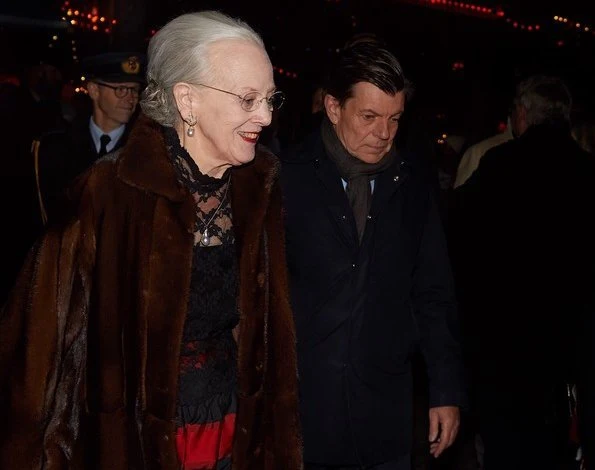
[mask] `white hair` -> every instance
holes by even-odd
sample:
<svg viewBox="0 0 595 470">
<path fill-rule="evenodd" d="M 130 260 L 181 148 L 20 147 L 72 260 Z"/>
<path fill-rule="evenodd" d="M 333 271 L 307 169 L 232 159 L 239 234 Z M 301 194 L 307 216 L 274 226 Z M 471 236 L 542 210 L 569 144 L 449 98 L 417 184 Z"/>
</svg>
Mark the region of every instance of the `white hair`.
<svg viewBox="0 0 595 470">
<path fill-rule="evenodd" d="M 180 15 L 162 27 L 150 40 L 148 48 L 147 85 L 140 104 L 144 113 L 162 125 L 172 127 L 178 118 L 178 113 L 173 93 L 173 86 L 178 82 L 201 83 L 208 80 L 214 72 L 213 64 L 209 63 L 208 47 L 217 41 L 237 39 L 252 42 L 265 49 L 262 38 L 245 22 L 217 11 L 203 11 Z"/>
</svg>

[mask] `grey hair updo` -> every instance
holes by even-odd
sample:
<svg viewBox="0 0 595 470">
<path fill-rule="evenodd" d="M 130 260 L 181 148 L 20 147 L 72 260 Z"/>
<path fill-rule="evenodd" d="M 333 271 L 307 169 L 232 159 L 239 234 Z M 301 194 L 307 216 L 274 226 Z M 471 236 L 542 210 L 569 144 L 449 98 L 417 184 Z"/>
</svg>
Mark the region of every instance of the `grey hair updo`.
<svg viewBox="0 0 595 470">
<path fill-rule="evenodd" d="M 213 67 L 208 62 L 207 50 L 209 45 L 220 40 L 240 39 L 253 42 L 264 49 L 262 38 L 246 23 L 217 11 L 204 11 L 200 12 L 184 14 L 173 19 L 164 26 L 151 38 L 148 48 L 147 84 L 140 103 L 143 113 L 165 127 L 173 127 L 179 117 L 173 93 L 173 86 L 178 82 L 203 83 L 213 72 Z"/>
</svg>

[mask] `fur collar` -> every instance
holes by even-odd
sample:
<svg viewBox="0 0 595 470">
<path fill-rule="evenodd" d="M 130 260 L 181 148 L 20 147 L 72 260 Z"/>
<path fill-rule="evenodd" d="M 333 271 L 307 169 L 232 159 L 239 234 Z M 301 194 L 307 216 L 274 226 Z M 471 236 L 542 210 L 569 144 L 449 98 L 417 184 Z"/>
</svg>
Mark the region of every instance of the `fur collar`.
<svg viewBox="0 0 595 470">
<path fill-rule="evenodd" d="M 194 202 L 188 191 L 178 183 L 174 167 L 169 158 L 161 125 L 149 118 L 141 114 L 135 123 L 127 143 L 121 152 L 118 164 L 118 176 L 123 182 L 144 191 L 148 191 L 180 204 L 179 215 L 188 232 L 193 232 L 195 212 Z M 274 182 L 278 179 L 280 167 L 278 159 L 264 147 L 259 145 L 256 149 L 255 158 L 250 163 L 233 168 L 231 180 L 232 207 L 236 236 L 241 237 L 250 224 L 250 214 L 266 212 Z"/>
<path fill-rule="evenodd" d="M 134 126 L 126 145 L 122 150 L 118 171 L 119 178 L 131 186 L 150 191 L 175 202 L 182 202 L 186 196 L 185 192 L 177 182 L 175 171 L 167 155 L 167 151 L 161 125 L 141 113 Z M 233 169 L 232 180 L 239 176 L 241 180 L 253 179 L 256 186 L 252 187 L 252 191 L 270 191 L 271 183 L 277 178 L 279 170 L 279 164 L 276 157 L 262 146 L 258 146 L 255 158 L 251 163 Z"/>
</svg>

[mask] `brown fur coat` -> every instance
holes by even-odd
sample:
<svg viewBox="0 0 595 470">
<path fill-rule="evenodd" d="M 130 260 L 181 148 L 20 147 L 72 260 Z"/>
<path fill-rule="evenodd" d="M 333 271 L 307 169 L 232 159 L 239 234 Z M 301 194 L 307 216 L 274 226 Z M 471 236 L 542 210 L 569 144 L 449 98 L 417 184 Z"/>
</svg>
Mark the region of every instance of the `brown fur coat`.
<svg viewBox="0 0 595 470">
<path fill-rule="evenodd" d="M 121 154 L 100 161 L 76 183 L 76 216 L 51 228 L 33 248 L 0 319 L 0 466 L 4 470 L 47 469 L 178 469 L 173 420 L 175 412 L 180 344 L 188 300 L 193 243 L 194 203 L 189 193 L 178 186 L 158 124 L 141 116 Z M 288 296 L 280 189 L 277 179 L 278 161 L 260 148 L 253 163 L 233 170 L 231 192 L 233 217 L 240 270 L 238 361 L 239 403 L 233 454 L 233 469 L 298 470 L 301 466 L 301 444 L 297 405 L 297 374 L 294 330 Z"/>
</svg>

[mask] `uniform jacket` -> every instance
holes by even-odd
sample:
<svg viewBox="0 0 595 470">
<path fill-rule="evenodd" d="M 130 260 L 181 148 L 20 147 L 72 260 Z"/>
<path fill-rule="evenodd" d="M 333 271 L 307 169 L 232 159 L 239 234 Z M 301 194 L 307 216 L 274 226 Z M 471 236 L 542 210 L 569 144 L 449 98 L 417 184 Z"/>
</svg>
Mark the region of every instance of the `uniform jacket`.
<svg viewBox="0 0 595 470">
<path fill-rule="evenodd" d="M 143 116 L 137 124 L 124 149 L 99 161 L 77 181 L 74 191 L 75 216 L 51 227 L 32 250 L 0 319 L 0 409 L 3 422 L 0 432 L 0 469 L 58 469 L 178 469 L 173 423 L 177 394 L 178 364 L 190 282 L 195 208 L 191 195 L 179 186 L 158 125 Z M 234 469 L 271 469 L 298 470 L 302 465 L 297 411 L 295 341 L 287 290 L 280 190 L 277 180 L 278 164 L 272 155 L 258 149 L 254 162 L 233 170 L 230 190 L 240 273 L 238 359 L 239 404 L 233 453 Z"/>
<path fill-rule="evenodd" d="M 46 210 L 50 218 L 54 216 L 63 200 L 62 194 L 75 177 L 94 164 L 98 157 L 97 149 L 91 135 L 89 124 L 90 117 L 87 115 L 74 121 L 67 130 L 46 133 L 41 137 L 39 147 L 39 186 Z M 120 149 L 125 145 L 130 132 L 131 125 L 127 125 L 123 134 L 116 143 L 113 151 Z M 36 219 L 42 220 L 38 210 L 35 214 Z"/>
<path fill-rule="evenodd" d="M 396 459 L 411 451 L 412 407 L 411 356 L 420 344 L 428 366 L 431 406 L 462 404 L 463 396 L 459 348 L 455 335 L 455 300 L 447 251 L 438 212 L 426 171 L 408 155 L 400 155 L 389 169 L 376 178 L 371 209 L 360 247 L 352 211 L 336 168 L 325 152 L 320 133 L 316 132 L 298 148 L 284 156 L 282 179 L 286 212 L 287 251 L 292 303 L 297 329 L 301 408 L 305 461 L 340 465 L 373 464 Z"/>
</svg>

